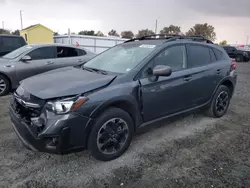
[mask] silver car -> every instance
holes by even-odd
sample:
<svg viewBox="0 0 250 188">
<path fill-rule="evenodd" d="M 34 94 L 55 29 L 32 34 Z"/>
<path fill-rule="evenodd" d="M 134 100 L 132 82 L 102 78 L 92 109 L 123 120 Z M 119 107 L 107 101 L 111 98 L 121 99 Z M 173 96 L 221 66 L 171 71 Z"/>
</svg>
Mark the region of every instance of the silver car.
<svg viewBox="0 0 250 188">
<path fill-rule="evenodd" d="M 6 95 L 12 90 L 17 88 L 20 81 L 26 78 L 51 70 L 63 67 L 80 65 L 87 61 L 95 56 L 95 54 L 83 48 L 78 46 L 58 44 L 34 44 L 30 45 L 27 45 L 17 49 L 7 54 L 0 58 L 0 96 Z"/>
</svg>

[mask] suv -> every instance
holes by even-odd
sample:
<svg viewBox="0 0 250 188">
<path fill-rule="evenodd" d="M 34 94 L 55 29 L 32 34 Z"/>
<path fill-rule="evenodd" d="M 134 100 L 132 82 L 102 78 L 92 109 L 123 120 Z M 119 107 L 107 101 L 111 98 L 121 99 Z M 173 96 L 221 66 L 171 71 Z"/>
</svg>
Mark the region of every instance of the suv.
<svg viewBox="0 0 250 188">
<path fill-rule="evenodd" d="M 23 37 L 15 35 L 7 35 L 1 34 L 0 37 L 0 57 L 12 51 L 25 45 L 26 45 L 26 43 Z"/>
<path fill-rule="evenodd" d="M 237 62 L 248 62 L 250 59 L 250 50 L 243 48 L 238 48 L 238 49 L 232 46 L 223 46 L 224 50 L 226 51 L 230 58 L 234 58 Z"/>
<path fill-rule="evenodd" d="M 10 116 L 15 131 L 26 147 L 32 150 L 60 154 L 86 149 L 90 150 L 92 155 L 97 159 L 105 161 L 115 159 L 121 155 L 128 149 L 133 135 L 139 128 L 157 121 L 186 112 L 203 108 L 209 116 L 217 118 L 222 117 L 227 111 L 236 83 L 236 63 L 231 60 L 222 48 L 201 37 L 190 37 L 175 35 L 161 35 L 157 38 L 153 35 L 129 40 L 98 55 L 78 68 L 69 67 L 55 70 L 24 80 L 14 93 L 10 103 Z"/>
</svg>

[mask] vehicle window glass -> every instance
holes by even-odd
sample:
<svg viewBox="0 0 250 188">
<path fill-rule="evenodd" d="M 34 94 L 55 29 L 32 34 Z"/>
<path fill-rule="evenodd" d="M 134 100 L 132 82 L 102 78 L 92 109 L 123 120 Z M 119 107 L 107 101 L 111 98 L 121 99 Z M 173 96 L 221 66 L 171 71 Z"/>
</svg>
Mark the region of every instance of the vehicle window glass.
<svg viewBox="0 0 250 188">
<path fill-rule="evenodd" d="M 3 56 L 2 58 L 7 59 L 14 59 L 18 57 L 32 49 L 33 49 L 33 47 L 28 45 L 21 47 Z"/>
<path fill-rule="evenodd" d="M 50 59 L 55 58 L 55 47 L 43 47 L 35 49 L 27 54 L 28 55 L 32 58 L 32 60 Z"/>
<path fill-rule="evenodd" d="M 2 37 L 2 44 L 6 50 L 4 51 L 11 51 L 18 48 L 22 47 L 24 44 L 25 46 L 25 44 L 24 40 L 20 37 Z"/>
<path fill-rule="evenodd" d="M 77 49 L 78 56 L 82 56 L 87 54 L 85 50 L 81 49 Z"/>
<path fill-rule="evenodd" d="M 61 58 L 74 57 L 78 56 L 78 49 L 69 47 L 57 47 L 57 58 Z"/>
<path fill-rule="evenodd" d="M 152 62 L 151 68 L 153 68 L 157 65 L 166 65 L 171 67 L 172 69 L 172 71 L 177 71 L 186 68 L 186 50 L 184 45 L 177 45 L 179 46 L 175 46 L 169 47 L 163 51 L 154 58 Z"/>
<path fill-rule="evenodd" d="M 212 63 L 213 62 L 217 61 L 216 57 L 212 49 L 209 49 L 211 58 Z"/>
<path fill-rule="evenodd" d="M 220 51 L 216 49 L 213 49 L 214 53 L 215 53 L 216 57 L 217 60 L 221 60 L 223 57 L 223 53 Z"/>
<path fill-rule="evenodd" d="M 204 66 L 210 63 L 211 61 L 209 49 L 211 48 L 204 47 L 200 45 L 188 45 L 188 67 L 191 68 L 195 67 Z"/>
<path fill-rule="evenodd" d="M 93 68 L 111 72 L 120 73 L 126 73 L 132 70 L 133 69 L 145 58 L 156 48 L 156 45 L 147 44 L 135 43 L 131 42 L 133 43 L 124 43 L 120 45 L 118 45 L 107 50 L 99 55 L 96 56 L 85 64 L 83 68 L 85 67 L 89 68 Z"/>
</svg>

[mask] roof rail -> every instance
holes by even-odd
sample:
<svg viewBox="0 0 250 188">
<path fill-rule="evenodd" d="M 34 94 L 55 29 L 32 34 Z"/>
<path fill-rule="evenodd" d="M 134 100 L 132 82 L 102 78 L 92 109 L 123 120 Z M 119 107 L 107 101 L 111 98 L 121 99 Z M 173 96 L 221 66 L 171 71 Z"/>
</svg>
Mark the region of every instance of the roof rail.
<svg viewBox="0 0 250 188">
<path fill-rule="evenodd" d="M 127 41 L 125 41 L 125 43 L 139 40 L 143 40 L 158 39 L 167 39 L 166 43 L 171 41 L 183 39 L 195 41 L 199 42 L 203 42 L 213 44 L 213 42 L 212 41 L 207 39 L 204 37 L 199 35 L 189 36 L 173 34 L 154 34 L 152 35 L 148 35 L 137 38 L 134 38 Z"/>
</svg>

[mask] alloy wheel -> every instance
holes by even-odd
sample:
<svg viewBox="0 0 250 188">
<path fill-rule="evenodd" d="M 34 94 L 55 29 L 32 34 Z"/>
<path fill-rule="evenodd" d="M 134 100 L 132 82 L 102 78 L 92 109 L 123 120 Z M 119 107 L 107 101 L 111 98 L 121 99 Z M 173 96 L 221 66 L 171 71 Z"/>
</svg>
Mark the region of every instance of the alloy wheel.
<svg viewBox="0 0 250 188">
<path fill-rule="evenodd" d="M 120 118 L 114 118 L 107 121 L 107 122 L 103 124 L 101 128 L 99 129 L 97 137 L 97 144 L 99 151 L 103 153 L 103 154 L 107 154 L 109 155 L 117 153 L 120 149 L 122 149 L 126 142 L 129 134 L 128 127 L 127 123 L 122 119 Z"/>
<path fill-rule="evenodd" d="M 0 94 L 2 94 L 6 89 L 6 84 L 4 80 L 0 78 Z"/>
<path fill-rule="evenodd" d="M 222 91 L 218 96 L 216 102 L 216 111 L 219 113 L 224 113 L 226 111 L 229 101 L 229 96 L 227 92 L 226 91 Z"/>
</svg>

